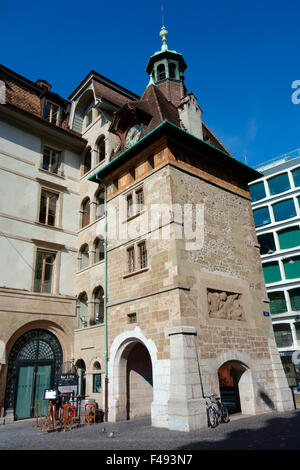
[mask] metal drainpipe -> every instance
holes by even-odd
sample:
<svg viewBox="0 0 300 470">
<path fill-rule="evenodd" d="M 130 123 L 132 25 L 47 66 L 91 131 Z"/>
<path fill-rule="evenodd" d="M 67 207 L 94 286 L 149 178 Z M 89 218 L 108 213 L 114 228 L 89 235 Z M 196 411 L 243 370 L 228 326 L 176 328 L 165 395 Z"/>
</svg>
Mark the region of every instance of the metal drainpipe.
<svg viewBox="0 0 300 470">
<path fill-rule="evenodd" d="M 108 355 L 107 332 L 107 188 L 105 184 L 101 179 L 96 176 L 97 180 L 103 185 L 105 189 L 104 194 L 105 192 L 104 205 L 105 220 L 104 243 L 104 259 L 105 263 L 104 282 L 104 315 L 105 337 L 105 402 L 104 419 L 107 423 L 108 419 Z"/>
</svg>

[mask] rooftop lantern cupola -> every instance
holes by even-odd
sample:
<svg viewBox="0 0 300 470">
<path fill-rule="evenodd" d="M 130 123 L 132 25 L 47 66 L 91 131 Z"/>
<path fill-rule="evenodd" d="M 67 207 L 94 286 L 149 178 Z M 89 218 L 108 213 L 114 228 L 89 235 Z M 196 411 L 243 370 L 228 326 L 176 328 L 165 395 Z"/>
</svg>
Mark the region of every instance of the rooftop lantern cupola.
<svg viewBox="0 0 300 470">
<path fill-rule="evenodd" d="M 162 41 L 161 49 L 153 54 L 150 58 L 145 71 L 150 75 L 150 80 L 149 85 L 156 85 L 160 87 L 167 99 L 177 106 L 178 106 L 180 99 L 185 95 L 186 91 L 184 84 L 184 78 L 183 73 L 187 67 L 182 55 L 174 50 L 169 50 L 167 43 L 168 31 L 163 25 L 159 34 Z"/>
</svg>

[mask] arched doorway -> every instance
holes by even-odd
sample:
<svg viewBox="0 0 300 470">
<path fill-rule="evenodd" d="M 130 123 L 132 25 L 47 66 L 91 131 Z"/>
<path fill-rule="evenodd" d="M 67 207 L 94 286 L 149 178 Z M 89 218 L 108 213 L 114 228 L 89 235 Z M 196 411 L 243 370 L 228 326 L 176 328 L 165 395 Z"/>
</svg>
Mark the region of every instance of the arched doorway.
<svg viewBox="0 0 300 470">
<path fill-rule="evenodd" d="M 86 366 L 84 360 L 80 359 L 76 361 L 75 366 L 77 367 L 78 379 L 78 389 L 79 395 L 86 395 Z"/>
<path fill-rule="evenodd" d="M 45 389 L 55 387 L 57 383 L 63 356 L 61 346 L 55 335 L 48 331 L 41 329 L 35 329 L 23 334 L 15 343 L 10 353 L 8 364 L 8 370 L 6 390 L 5 408 L 15 409 L 15 420 L 33 417 L 35 414 L 37 402 L 39 400 L 42 415 L 46 413 L 47 403 L 43 398 Z"/>
<path fill-rule="evenodd" d="M 230 414 L 237 413 L 242 411 L 241 400 L 243 397 L 240 393 L 241 376 L 249 369 L 244 364 L 238 361 L 232 361 L 225 362 L 218 370 L 218 374 L 220 390 L 220 396 L 222 401 L 228 409 Z"/>
<path fill-rule="evenodd" d="M 153 400 L 153 389 L 152 366 L 150 355 L 146 348 L 143 344 L 138 342 L 133 345 L 128 352 L 126 368 L 126 405 L 127 419 L 131 419 L 144 416 L 149 416 L 151 412 L 151 404 Z"/>
<path fill-rule="evenodd" d="M 111 349 L 111 356 L 109 368 L 109 382 L 110 386 L 109 399 L 109 420 L 116 421 L 136 418 L 151 415 L 151 407 L 153 403 L 153 356 L 143 342 L 139 339 L 131 337 L 125 332 L 116 339 Z M 151 352 L 153 353 L 154 347 L 150 343 Z M 122 338 L 121 343 L 117 340 Z M 154 361 L 156 357 L 154 354 Z"/>
</svg>

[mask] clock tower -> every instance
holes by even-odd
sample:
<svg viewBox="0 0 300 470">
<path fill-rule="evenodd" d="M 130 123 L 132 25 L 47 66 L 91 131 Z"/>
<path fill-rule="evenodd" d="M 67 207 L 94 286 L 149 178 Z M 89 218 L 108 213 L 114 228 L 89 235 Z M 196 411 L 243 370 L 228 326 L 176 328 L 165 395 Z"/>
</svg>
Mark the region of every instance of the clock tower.
<svg viewBox="0 0 300 470">
<path fill-rule="evenodd" d="M 173 50 L 169 50 L 167 43 L 168 32 L 164 26 L 160 30 L 160 35 L 162 42 L 161 50 L 154 53 L 150 58 L 145 71 L 150 75 L 150 80 L 149 85 L 154 84 L 159 87 L 167 99 L 177 107 L 180 105 L 180 100 L 186 95 L 186 89 L 184 83 L 184 78 L 183 74 L 187 66 L 181 54 Z"/>
</svg>

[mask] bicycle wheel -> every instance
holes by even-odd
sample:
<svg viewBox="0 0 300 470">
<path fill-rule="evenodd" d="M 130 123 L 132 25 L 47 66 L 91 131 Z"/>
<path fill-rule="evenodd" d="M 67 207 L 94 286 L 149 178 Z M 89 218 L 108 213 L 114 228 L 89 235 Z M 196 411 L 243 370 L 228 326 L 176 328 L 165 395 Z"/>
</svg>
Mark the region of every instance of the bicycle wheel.
<svg viewBox="0 0 300 470">
<path fill-rule="evenodd" d="M 217 426 L 218 422 L 217 417 L 215 413 L 215 411 L 213 407 L 209 407 L 207 411 L 208 415 L 208 419 L 209 425 L 210 426 L 213 428 L 215 428 Z"/>
<path fill-rule="evenodd" d="M 228 409 L 223 405 L 222 408 L 222 422 L 224 423 L 228 423 L 230 421 Z"/>
</svg>

